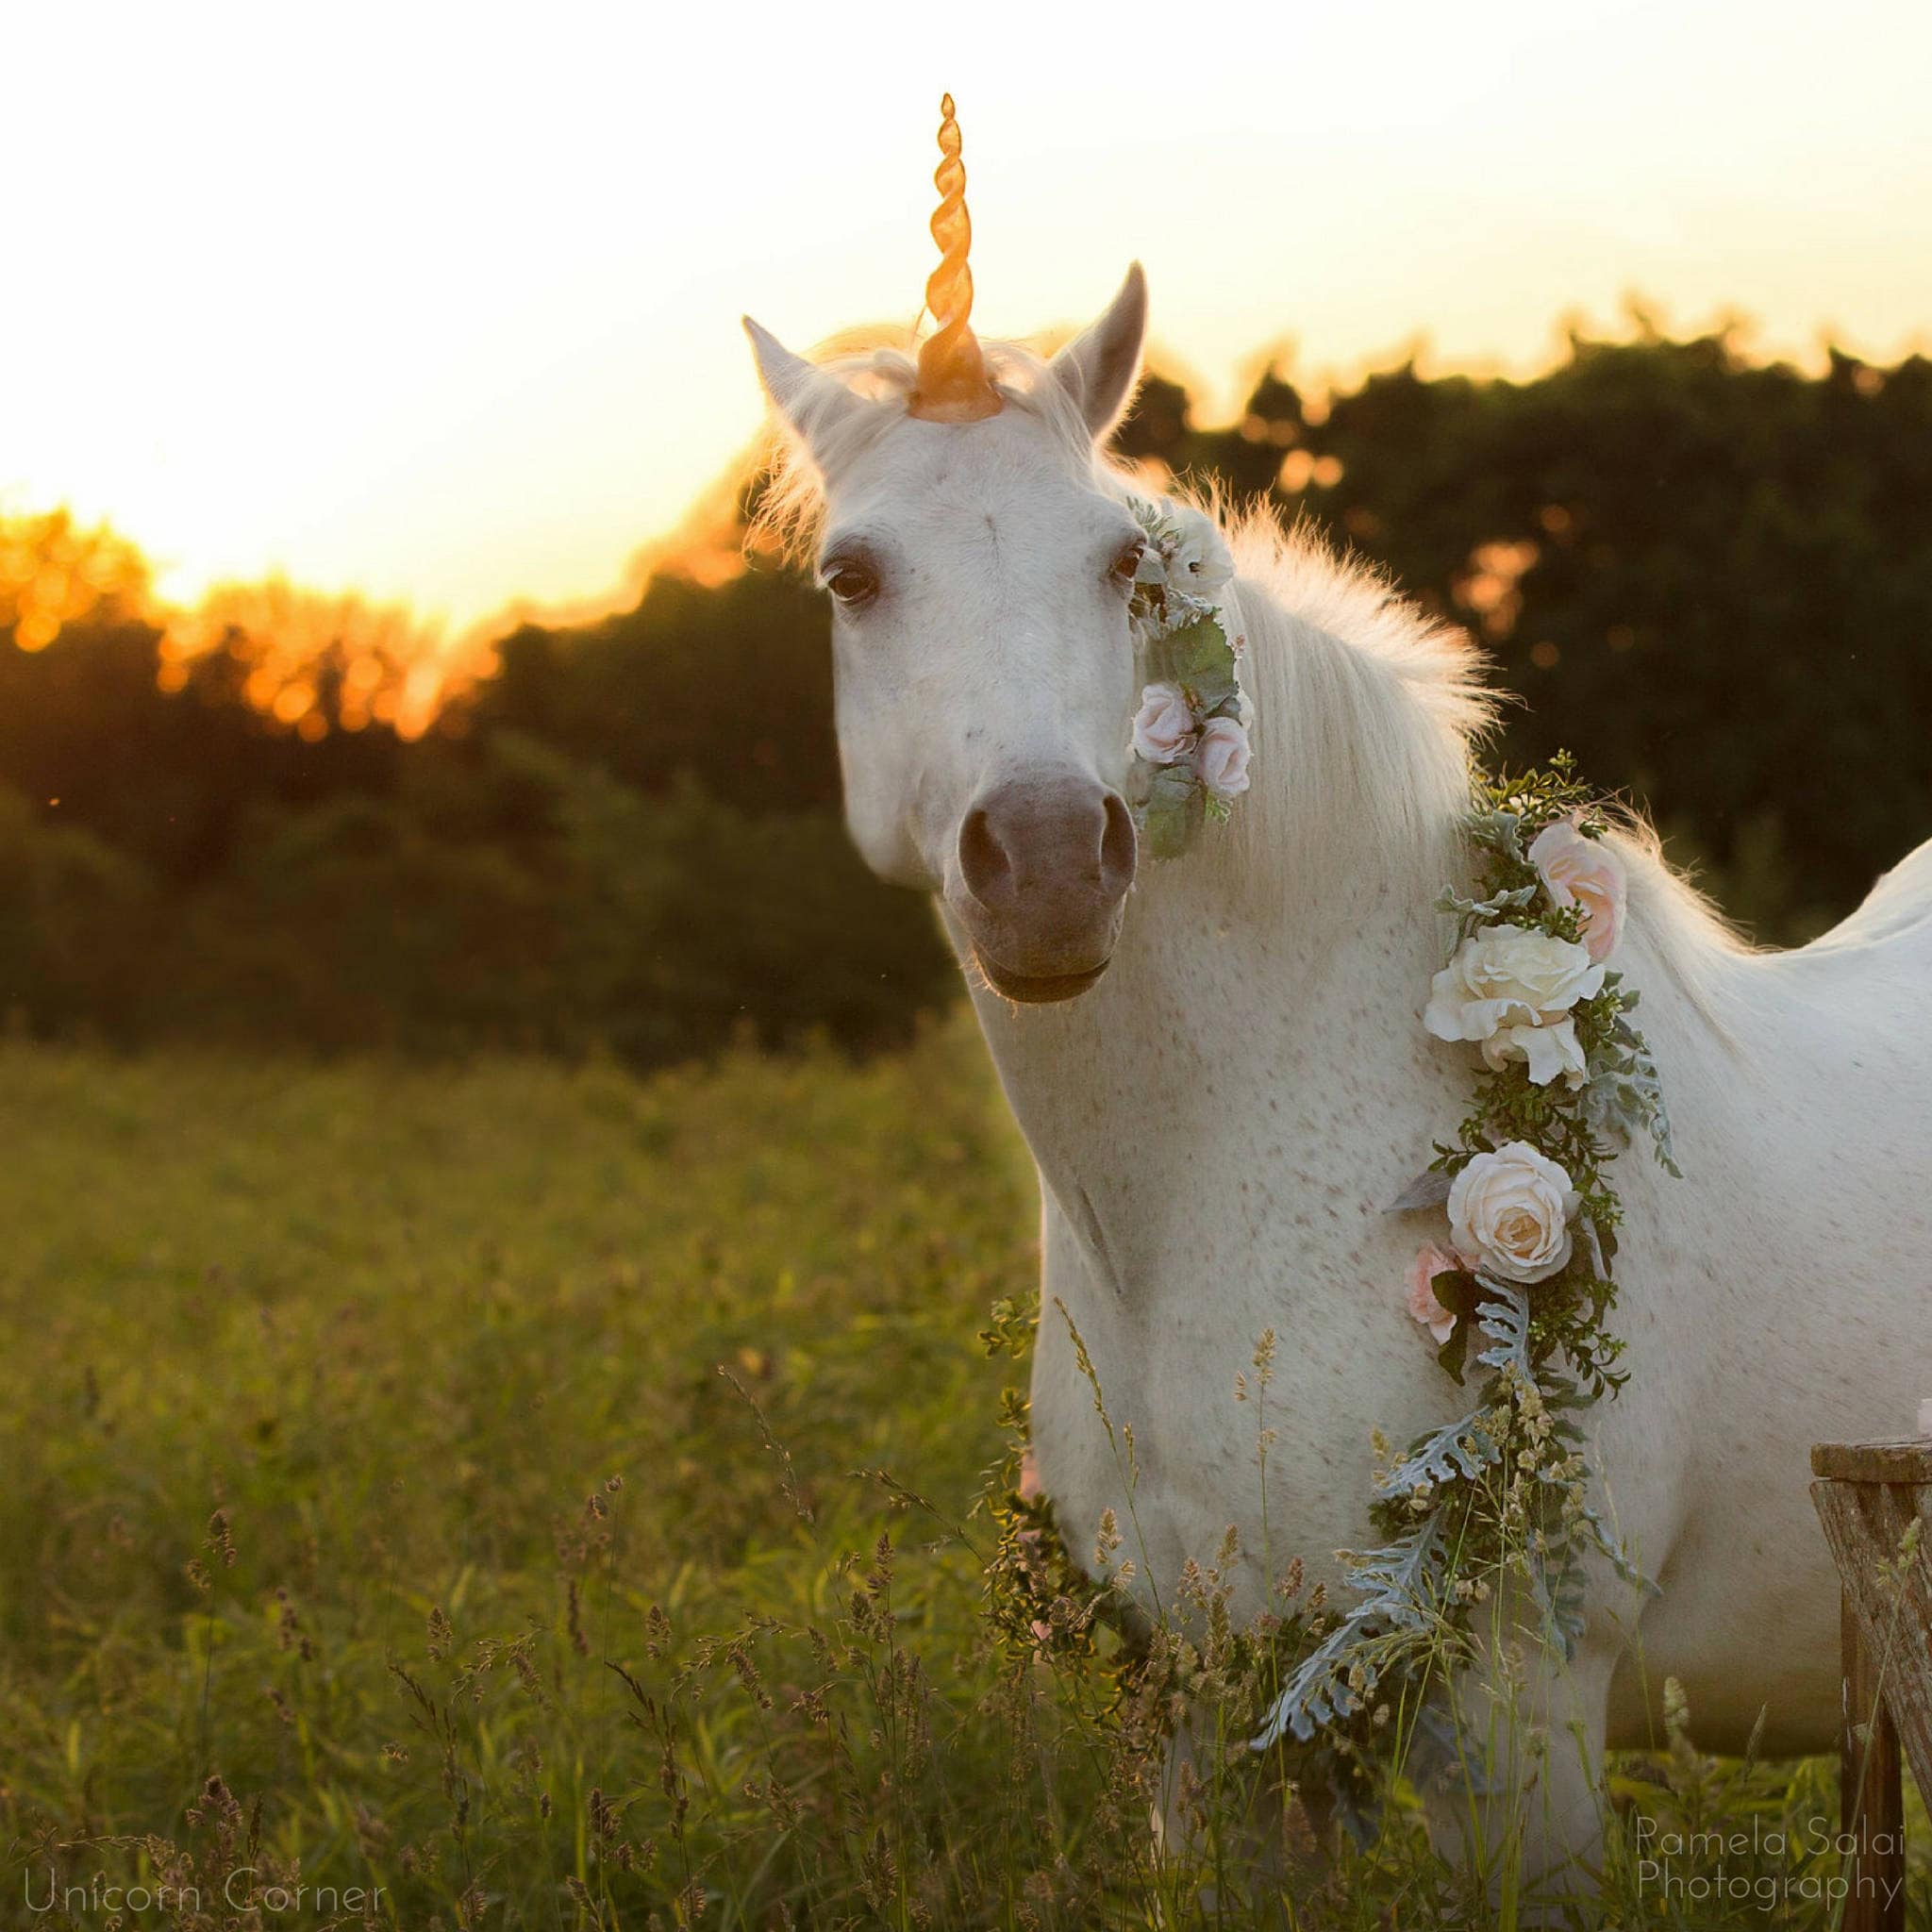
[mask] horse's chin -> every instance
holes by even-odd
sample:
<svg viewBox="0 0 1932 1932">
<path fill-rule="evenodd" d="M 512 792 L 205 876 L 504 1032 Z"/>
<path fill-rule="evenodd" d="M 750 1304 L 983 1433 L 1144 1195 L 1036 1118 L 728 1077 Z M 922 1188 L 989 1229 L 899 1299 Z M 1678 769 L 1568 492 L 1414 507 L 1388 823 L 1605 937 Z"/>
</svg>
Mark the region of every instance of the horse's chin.
<svg viewBox="0 0 1932 1932">
<path fill-rule="evenodd" d="M 1070 1000 L 1090 990 L 1108 969 L 1110 955 L 1090 968 L 1075 973 L 1032 975 L 1011 973 L 975 948 L 976 962 L 989 986 L 1003 997 L 1019 1004 L 1050 1004 Z"/>
</svg>

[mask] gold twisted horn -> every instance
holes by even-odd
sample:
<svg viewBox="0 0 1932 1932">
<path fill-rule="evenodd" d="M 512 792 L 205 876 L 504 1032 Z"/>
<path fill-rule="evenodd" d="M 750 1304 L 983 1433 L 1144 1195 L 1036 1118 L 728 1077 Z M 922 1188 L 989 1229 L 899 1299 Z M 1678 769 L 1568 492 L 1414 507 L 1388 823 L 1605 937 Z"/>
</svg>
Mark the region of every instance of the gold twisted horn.
<svg viewBox="0 0 1932 1932">
<path fill-rule="evenodd" d="M 970 266 L 971 223 L 964 196 L 966 175 L 960 155 L 961 140 L 951 94 L 942 96 L 939 142 L 942 157 L 933 179 L 941 196 L 929 226 L 942 257 L 926 284 L 926 304 L 938 327 L 921 345 L 918 363 L 919 381 L 908 406 L 911 415 L 942 422 L 969 422 L 991 416 L 1001 408 L 1003 399 L 989 377 L 982 350 L 970 325 L 974 290 Z"/>
</svg>

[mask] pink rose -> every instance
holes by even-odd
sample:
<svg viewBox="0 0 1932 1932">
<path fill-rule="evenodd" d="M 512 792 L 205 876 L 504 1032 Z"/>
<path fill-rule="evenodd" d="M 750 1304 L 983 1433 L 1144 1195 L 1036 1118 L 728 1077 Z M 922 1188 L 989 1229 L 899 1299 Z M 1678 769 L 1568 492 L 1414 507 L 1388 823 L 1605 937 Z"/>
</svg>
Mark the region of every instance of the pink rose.
<svg viewBox="0 0 1932 1932">
<path fill-rule="evenodd" d="M 1146 762 L 1164 765 L 1175 762 L 1192 747 L 1195 730 L 1194 715 L 1184 694 L 1172 684 L 1155 683 L 1142 689 L 1141 707 L 1132 724 L 1132 750 Z"/>
<path fill-rule="evenodd" d="M 1527 856 L 1536 866 L 1554 903 L 1561 908 L 1574 904 L 1584 909 L 1580 935 L 1591 959 L 1599 964 L 1610 956 L 1619 941 L 1626 908 L 1626 880 L 1622 860 L 1605 844 L 1581 833 L 1572 822 L 1560 821 L 1546 826 L 1531 843 Z"/>
<path fill-rule="evenodd" d="M 1433 1291 L 1433 1277 L 1439 1274 L 1458 1270 L 1462 1265 L 1457 1257 L 1431 1242 L 1420 1249 L 1410 1269 L 1407 1305 L 1409 1315 L 1428 1330 L 1439 1346 L 1448 1341 L 1454 1329 L 1455 1314 L 1441 1304 Z"/>
<path fill-rule="evenodd" d="M 1248 767 L 1252 751 L 1245 727 L 1235 718 L 1222 717 L 1210 719 L 1202 728 L 1197 760 L 1201 780 L 1208 791 L 1219 799 L 1233 799 L 1248 790 L 1249 783 Z"/>
</svg>

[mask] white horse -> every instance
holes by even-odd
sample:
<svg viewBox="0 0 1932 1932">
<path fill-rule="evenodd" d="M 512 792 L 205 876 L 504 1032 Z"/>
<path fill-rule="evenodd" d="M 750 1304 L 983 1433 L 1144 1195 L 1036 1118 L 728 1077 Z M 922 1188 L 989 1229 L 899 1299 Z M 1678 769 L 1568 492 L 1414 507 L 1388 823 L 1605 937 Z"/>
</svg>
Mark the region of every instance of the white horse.
<svg viewBox="0 0 1932 1932">
<path fill-rule="evenodd" d="M 1042 1187 L 1044 1290 L 1030 1413 L 1039 1473 L 1077 1551 L 1104 1509 L 1129 1502 L 1055 1301 L 1082 1331 L 1113 1417 L 1134 1423 L 1140 1469 L 1132 1510 L 1157 1586 L 1238 1524 L 1257 1552 L 1261 1511 L 1254 1419 L 1230 1394 L 1263 1329 L 1279 1336 L 1267 1501 L 1272 1546 L 1332 1575 L 1331 1552 L 1370 1546 L 1371 1427 L 1403 1441 L 1464 1407 L 1402 1305 L 1419 1224 L 1386 1210 L 1468 1108 L 1470 1051 L 1429 1040 L 1419 1017 L 1448 937 L 1434 900 L 1472 870 L 1461 838 L 1473 739 L 1488 716 L 1471 648 L 1354 567 L 1254 516 L 1228 531 L 1238 568 L 1228 605 L 1256 715 L 1254 791 L 1178 860 L 1139 864 L 1123 792 L 1137 686 L 1124 589 L 1141 539 L 1104 448 L 1139 379 L 1146 300 L 1137 267 L 1101 320 L 1050 360 L 987 343 L 978 413 L 922 406 L 931 373 L 888 350 L 808 363 L 746 323 L 791 448 L 774 489 L 833 599 L 838 727 L 850 832 L 878 874 L 934 892 Z M 1839 1721 L 1839 1588 L 1807 1495 L 1812 1441 L 1905 1434 L 1932 1380 L 1932 844 L 1922 845 L 1832 934 L 1794 953 L 1751 951 L 1641 838 L 1620 837 L 1631 900 L 1621 958 L 1664 1080 L 1684 1181 L 1632 1148 L 1614 1169 L 1627 1213 L 1617 1268 L 1628 1388 L 1591 1412 L 1597 1454 L 1626 1544 L 1661 1591 L 1639 1604 L 1603 1567 L 1575 1658 L 1546 1684 L 1549 1724 L 1583 1745 L 1549 1754 L 1540 1862 L 1591 1850 L 1603 1750 L 1648 1740 L 1663 1676 L 1681 1679 L 1705 1744 L 1739 1749 L 1764 1710 L 1767 1750 L 1824 1749 Z M 1259 1609 L 1267 1584 L 1257 1560 L 1243 1572 L 1237 1609 Z"/>
</svg>

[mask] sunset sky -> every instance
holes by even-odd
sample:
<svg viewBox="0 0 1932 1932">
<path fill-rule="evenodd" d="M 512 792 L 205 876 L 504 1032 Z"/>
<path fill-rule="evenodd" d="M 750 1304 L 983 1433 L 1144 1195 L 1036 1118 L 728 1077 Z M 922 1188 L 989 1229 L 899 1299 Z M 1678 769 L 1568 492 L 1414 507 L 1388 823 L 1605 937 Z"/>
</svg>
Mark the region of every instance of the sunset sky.
<svg viewBox="0 0 1932 1932">
<path fill-rule="evenodd" d="M 9 189 L 0 325 L 0 508 L 105 515 L 161 563 L 171 595 L 279 568 L 313 587 L 404 599 L 459 628 L 521 596 L 561 603 L 610 594 L 640 542 L 665 531 L 755 431 L 760 406 L 738 318 L 746 308 L 798 348 L 853 322 L 912 319 L 933 255 L 926 231 L 939 93 L 955 92 L 964 132 L 982 330 L 1014 334 L 1085 320 L 1137 255 L 1147 265 L 1163 358 L 1224 413 L 1265 344 L 1282 345 L 1299 375 L 1347 375 L 1423 342 L 1429 364 L 1531 369 L 1549 358 L 1566 315 L 1611 325 L 1633 291 L 1679 327 L 1741 309 L 1764 349 L 1813 358 L 1825 332 L 1881 359 L 1932 342 L 1932 9 L 1920 5 L 1414 4 L 1016 8 L 417 7 L 43 7 L 10 22 L 0 160 Z"/>
</svg>

